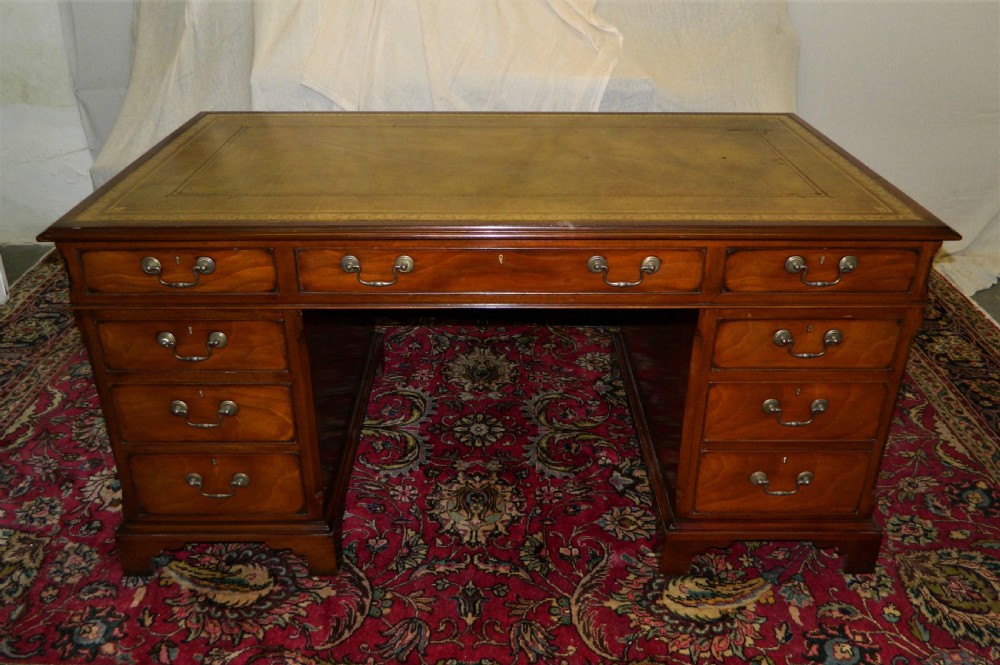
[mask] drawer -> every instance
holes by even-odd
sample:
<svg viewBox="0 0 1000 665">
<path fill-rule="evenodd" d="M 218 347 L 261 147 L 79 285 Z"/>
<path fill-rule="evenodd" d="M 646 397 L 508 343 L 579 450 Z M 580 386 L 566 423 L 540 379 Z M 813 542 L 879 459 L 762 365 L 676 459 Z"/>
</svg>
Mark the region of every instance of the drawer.
<svg viewBox="0 0 1000 665">
<path fill-rule="evenodd" d="M 257 516 L 298 514 L 305 510 L 305 494 L 299 456 L 292 454 L 185 455 L 158 454 L 130 455 L 127 460 L 128 472 L 136 498 L 136 509 L 140 515 L 163 516 L 231 515 L 240 519 Z"/>
<path fill-rule="evenodd" d="M 851 248 L 802 248 L 790 247 L 786 249 L 731 249 L 726 259 L 723 290 L 741 293 L 905 293 L 912 289 L 916 278 L 919 255 L 918 251 L 889 249 L 884 250 Z"/>
<path fill-rule="evenodd" d="M 175 294 L 270 293 L 276 291 L 277 283 L 274 255 L 270 249 L 217 249 L 181 250 L 155 248 L 144 250 L 108 251 L 81 251 L 84 284 L 87 292 L 93 294 L 147 294 L 156 293 Z"/>
<path fill-rule="evenodd" d="M 900 333 L 900 321 L 892 319 L 775 319 L 758 320 L 746 319 L 726 319 L 718 323 L 713 354 L 713 366 L 720 369 L 735 368 L 834 368 L 887 369 L 891 367 Z"/>
<path fill-rule="evenodd" d="M 292 441 L 296 436 L 290 387 L 277 385 L 141 385 L 125 384 L 112 387 L 111 395 L 122 439 L 127 442 L 258 442 Z"/>
<path fill-rule="evenodd" d="M 704 257 L 703 249 L 584 249 L 413 249 L 382 249 L 360 250 L 346 249 L 302 249 L 297 255 L 300 286 L 303 293 L 595 293 L 621 291 L 648 293 L 697 293 L 701 288 Z"/>
<path fill-rule="evenodd" d="M 863 451 L 832 452 L 828 451 L 792 452 L 723 452 L 705 452 L 699 459 L 694 511 L 701 513 L 753 515 L 846 515 L 856 513 L 868 478 L 871 455 Z"/>
<path fill-rule="evenodd" d="M 282 371 L 289 367 L 283 324 L 280 320 L 190 320 L 179 318 L 147 321 L 100 320 L 96 323 L 106 365 L 111 370 L 167 371 L 173 370 Z"/>
<path fill-rule="evenodd" d="M 886 385 L 882 383 L 804 383 L 718 383 L 709 385 L 705 416 L 704 439 L 710 441 L 768 440 L 869 440 L 875 438 L 886 396 Z"/>
</svg>

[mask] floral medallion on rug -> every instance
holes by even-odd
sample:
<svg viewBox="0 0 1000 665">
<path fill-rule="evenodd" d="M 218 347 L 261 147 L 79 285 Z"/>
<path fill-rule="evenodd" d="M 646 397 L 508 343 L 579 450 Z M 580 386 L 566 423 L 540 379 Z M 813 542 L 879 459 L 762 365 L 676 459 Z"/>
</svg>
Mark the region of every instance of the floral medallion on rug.
<svg viewBox="0 0 1000 665">
<path fill-rule="evenodd" d="M 66 274 L 52 256 L 22 279 L 0 315 L 0 663 L 267 665 L 586 663 L 741 663 L 776 664 L 993 665 L 1000 655 L 1000 331 L 947 283 L 935 275 L 931 303 L 907 369 L 877 490 L 877 518 L 885 533 L 877 570 L 872 575 L 844 575 L 836 551 L 817 550 L 808 543 L 744 542 L 697 556 L 689 575 L 665 577 L 656 572 L 652 500 L 606 329 L 593 327 L 430 325 L 389 328 L 385 335 L 385 365 L 373 388 L 348 494 L 343 565 L 333 577 L 311 577 L 299 557 L 253 545 L 195 545 L 162 555 L 152 577 L 124 577 L 113 551 L 121 495 L 85 351 L 68 308 Z"/>
</svg>

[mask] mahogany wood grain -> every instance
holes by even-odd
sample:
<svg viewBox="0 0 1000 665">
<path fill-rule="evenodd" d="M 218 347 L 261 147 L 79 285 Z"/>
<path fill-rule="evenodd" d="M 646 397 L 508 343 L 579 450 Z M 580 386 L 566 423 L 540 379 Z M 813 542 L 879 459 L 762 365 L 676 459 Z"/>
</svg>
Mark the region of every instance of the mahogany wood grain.
<svg viewBox="0 0 1000 665">
<path fill-rule="evenodd" d="M 733 252 L 726 261 L 724 287 L 733 292 L 756 293 L 888 293 L 910 292 L 915 286 L 919 256 L 915 251 L 844 246 L 804 249 L 792 245 L 783 249 L 746 249 Z M 806 273 L 790 273 L 784 265 L 791 256 L 802 256 L 808 269 Z M 857 268 L 850 272 L 841 272 L 839 265 L 841 259 L 852 256 L 857 259 Z M 805 281 L 838 283 L 824 287 L 810 286 Z"/>
<path fill-rule="evenodd" d="M 83 252 L 81 256 L 86 290 L 95 293 L 126 294 L 160 294 L 188 295 L 200 293 L 265 293 L 274 291 L 276 287 L 274 256 L 267 249 L 233 249 L 225 247 L 206 247 L 197 252 L 185 251 L 164 251 L 163 247 L 152 246 L 148 249 L 127 251 L 101 250 Z M 208 256 L 215 262 L 215 271 L 209 274 L 195 274 L 194 267 L 200 256 Z M 147 257 L 157 258 L 161 267 L 160 275 L 148 274 L 142 270 L 142 260 Z M 177 284 L 194 284 L 188 287 L 171 287 L 162 282 Z"/>
<path fill-rule="evenodd" d="M 110 398 L 118 415 L 122 442 L 248 442 L 293 441 L 296 429 L 290 390 L 287 386 L 261 385 L 239 385 L 182 384 L 172 385 L 123 384 L 111 387 Z M 228 400 L 237 405 L 236 415 L 219 415 L 220 405 Z M 172 413 L 171 406 L 174 401 L 183 401 L 188 407 L 187 415 Z"/>
<path fill-rule="evenodd" d="M 888 390 L 884 383 L 856 383 L 813 382 L 807 374 L 795 376 L 782 375 L 782 382 L 716 383 L 708 387 L 704 434 L 705 441 L 770 440 L 817 440 L 870 441 L 874 439 Z M 779 401 L 782 412 L 778 414 L 765 413 L 763 403 L 772 399 Z M 812 406 L 816 400 L 826 400 L 828 405 L 822 413 L 812 413 Z M 809 423 L 794 426 L 788 423 Z"/>
<path fill-rule="evenodd" d="M 145 372 L 182 371 L 285 371 L 289 367 L 282 320 L 212 320 L 190 319 L 182 310 L 173 317 L 150 321 L 97 321 L 97 327 L 102 346 L 106 351 L 104 359 L 109 370 L 125 370 Z M 220 348 L 211 348 L 207 343 L 213 333 L 225 334 L 226 344 Z M 176 339 L 174 348 L 166 348 L 158 342 L 158 336 L 166 331 Z"/>
<path fill-rule="evenodd" d="M 504 248 L 502 244 L 488 249 L 412 249 L 405 254 L 414 260 L 413 272 L 398 275 L 398 287 L 395 292 L 425 294 L 467 292 L 531 294 L 606 292 L 609 288 L 601 274 L 588 270 L 588 261 L 595 255 L 603 256 L 608 264 L 607 280 L 613 282 L 639 282 L 633 289 L 638 293 L 695 293 L 700 290 L 705 251 L 699 248 L 683 249 L 651 245 L 629 250 L 603 247 L 597 241 L 588 249 L 544 249 Z M 298 253 L 301 290 L 308 293 L 372 293 L 372 289 L 359 283 L 359 278 L 368 281 L 390 281 L 394 279 L 393 266 L 401 251 L 345 245 L 343 249 L 306 249 Z M 339 263 L 345 255 L 354 255 L 360 260 L 362 271 L 359 275 L 344 272 Z M 640 272 L 641 263 L 650 255 L 662 262 L 656 273 L 644 274 Z"/>
<path fill-rule="evenodd" d="M 137 497 L 136 512 L 140 515 L 169 516 L 184 516 L 188 519 L 204 516 L 222 516 L 241 519 L 277 515 L 292 516 L 306 511 L 299 458 L 293 454 L 164 454 L 130 454 L 127 459 L 127 470 Z M 235 474 L 244 474 L 249 479 L 246 486 L 234 487 L 231 480 Z M 187 478 L 190 473 L 198 473 L 204 481 L 200 488 L 188 484 Z M 216 497 L 207 497 L 203 494 L 220 495 Z"/>
<path fill-rule="evenodd" d="M 720 369 L 734 368 L 785 369 L 890 369 L 894 358 L 900 333 L 900 320 L 873 318 L 775 318 L 771 319 L 726 319 L 719 322 L 713 354 L 713 366 Z M 794 343 L 787 345 L 775 344 L 775 334 L 782 330 L 787 330 Z M 824 336 L 831 331 L 840 332 L 840 340 L 835 344 L 824 343 Z M 857 312 L 857 317 L 872 316 L 867 312 Z M 808 355 L 819 357 L 800 357 Z"/>
<path fill-rule="evenodd" d="M 856 514 L 871 461 L 871 454 L 866 451 L 742 451 L 706 452 L 701 457 L 697 482 L 695 508 L 697 513 L 754 516 L 762 515 L 793 515 L 797 517 Z M 765 473 L 769 482 L 767 489 L 772 492 L 787 492 L 791 494 L 777 496 L 768 494 L 765 488 L 751 484 L 750 477 L 757 472 Z M 797 476 L 805 471 L 814 475 L 809 485 L 797 485 Z"/>
</svg>

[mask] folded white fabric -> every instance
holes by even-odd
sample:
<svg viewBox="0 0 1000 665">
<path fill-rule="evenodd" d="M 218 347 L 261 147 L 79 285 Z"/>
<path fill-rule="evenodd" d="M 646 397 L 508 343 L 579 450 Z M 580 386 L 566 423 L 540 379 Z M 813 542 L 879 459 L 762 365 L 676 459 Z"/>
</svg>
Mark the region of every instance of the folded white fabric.
<svg viewBox="0 0 1000 665">
<path fill-rule="evenodd" d="M 595 0 L 330 0 L 323 8 L 317 40 L 305 64 L 302 83 L 326 96 L 344 110 L 391 111 L 597 111 L 623 42 L 621 33 L 594 13 Z"/>
</svg>

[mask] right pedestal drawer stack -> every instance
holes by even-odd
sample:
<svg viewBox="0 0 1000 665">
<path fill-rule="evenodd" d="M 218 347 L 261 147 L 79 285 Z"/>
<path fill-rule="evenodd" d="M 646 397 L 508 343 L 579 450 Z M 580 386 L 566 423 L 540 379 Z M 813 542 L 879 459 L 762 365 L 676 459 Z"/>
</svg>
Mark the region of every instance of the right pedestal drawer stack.
<svg viewBox="0 0 1000 665">
<path fill-rule="evenodd" d="M 701 310 L 697 338 L 701 348 L 692 368 L 672 523 L 667 531 L 664 564 L 710 545 L 722 546 L 737 539 L 811 539 L 821 546 L 837 546 L 846 557 L 846 568 L 853 572 L 871 569 L 878 551 L 879 530 L 872 520 L 877 475 L 910 342 L 922 318 L 921 253 L 910 248 L 869 250 L 865 248 L 748 248 L 729 251 L 722 280 L 722 299 L 730 298 L 741 306 Z M 809 294 L 809 307 L 800 299 Z"/>
</svg>

